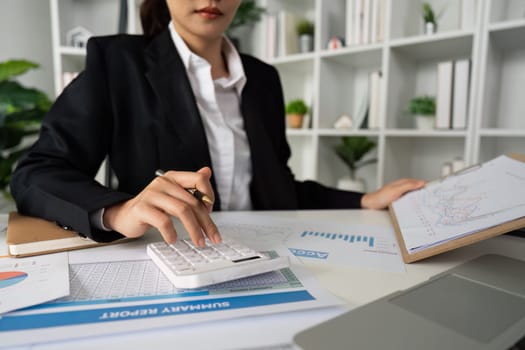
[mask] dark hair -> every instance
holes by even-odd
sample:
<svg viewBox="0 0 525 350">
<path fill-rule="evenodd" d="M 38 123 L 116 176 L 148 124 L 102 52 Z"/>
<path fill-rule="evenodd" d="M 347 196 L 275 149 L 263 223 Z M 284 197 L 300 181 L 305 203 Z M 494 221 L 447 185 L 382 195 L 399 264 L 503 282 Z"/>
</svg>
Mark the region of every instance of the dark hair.
<svg viewBox="0 0 525 350">
<path fill-rule="evenodd" d="M 170 19 L 170 14 L 165 0 L 144 0 L 140 7 L 140 17 L 144 35 L 150 37 L 152 37 L 158 34 L 165 28 L 169 25 Z"/>
</svg>

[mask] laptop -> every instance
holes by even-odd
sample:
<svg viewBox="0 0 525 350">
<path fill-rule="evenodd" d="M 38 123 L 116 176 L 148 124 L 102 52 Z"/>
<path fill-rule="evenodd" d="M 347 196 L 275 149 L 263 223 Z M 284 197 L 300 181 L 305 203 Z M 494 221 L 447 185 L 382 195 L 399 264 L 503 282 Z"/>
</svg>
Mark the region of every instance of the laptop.
<svg viewBox="0 0 525 350">
<path fill-rule="evenodd" d="M 525 349 L 525 261 L 514 259 L 499 255 L 484 255 L 436 276 L 407 290 L 397 292 L 353 310 L 297 334 L 294 338 L 295 344 L 304 350 L 359 349 L 511 349 Z"/>
</svg>

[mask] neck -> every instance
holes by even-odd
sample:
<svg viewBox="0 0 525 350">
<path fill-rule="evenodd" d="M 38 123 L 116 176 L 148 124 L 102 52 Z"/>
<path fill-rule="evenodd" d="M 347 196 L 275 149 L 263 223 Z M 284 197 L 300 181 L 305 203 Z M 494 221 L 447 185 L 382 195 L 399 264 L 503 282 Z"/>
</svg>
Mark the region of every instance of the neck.
<svg viewBox="0 0 525 350">
<path fill-rule="evenodd" d="M 211 66 L 211 70 L 212 78 L 215 79 L 228 76 L 228 68 L 225 60 L 222 54 L 222 36 L 211 39 L 206 39 L 189 34 L 179 32 L 179 33 L 192 52 L 205 59 Z"/>
</svg>

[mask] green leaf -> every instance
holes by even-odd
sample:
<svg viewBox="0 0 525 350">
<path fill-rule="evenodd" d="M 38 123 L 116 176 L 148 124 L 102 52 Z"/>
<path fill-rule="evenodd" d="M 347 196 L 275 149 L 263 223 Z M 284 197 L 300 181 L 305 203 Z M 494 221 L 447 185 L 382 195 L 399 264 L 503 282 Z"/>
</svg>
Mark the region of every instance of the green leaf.
<svg viewBox="0 0 525 350">
<path fill-rule="evenodd" d="M 239 6 L 237 11 L 227 31 L 231 31 L 237 28 L 245 25 L 254 23 L 260 20 L 261 16 L 265 11 L 265 9 L 256 5 L 256 0 L 243 0 Z"/>
<path fill-rule="evenodd" d="M 0 113 L 11 113 L 26 109 L 32 109 L 36 107 L 43 109 L 49 109 L 51 102 L 46 95 L 46 94 L 37 89 L 27 88 L 24 87 L 17 82 L 13 81 L 0 82 Z"/>
<path fill-rule="evenodd" d="M 368 164 L 374 163 L 377 159 L 362 160 L 366 154 L 376 147 L 376 143 L 363 136 L 347 136 L 341 138 L 341 143 L 335 146 L 335 152 L 344 163 L 349 167 L 351 175 L 359 168 Z"/>
<path fill-rule="evenodd" d="M 0 62 L 0 82 L 25 73 L 26 72 L 31 69 L 37 68 L 40 66 L 33 62 L 26 60 L 11 60 L 4 62 Z"/>
</svg>

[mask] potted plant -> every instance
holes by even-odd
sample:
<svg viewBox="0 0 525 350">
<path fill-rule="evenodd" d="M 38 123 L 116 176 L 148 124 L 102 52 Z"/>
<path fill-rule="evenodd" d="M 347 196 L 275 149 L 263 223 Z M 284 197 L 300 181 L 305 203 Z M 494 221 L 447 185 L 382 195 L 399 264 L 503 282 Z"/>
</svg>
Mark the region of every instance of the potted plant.
<svg viewBox="0 0 525 350">
<path fill-rule="evenodd" d="M 291 101 L 287 104 L 285 109 L 287 117 L 288 123 L 289 128 L 301 128 L 303 124 L 304 117 L 308 112 L 308 107 L 302 99 L 296 99 Z"/>
<path fill-rule="evenodd" d="M 24 60 L 9 60 L 11 61 L 0 62 L 0 190 L 6 198 L 10 198 L 7 188 L 10 181 L 12 171 L 15 163 L 22 154 L 29 147 L 21 145 L 24 137 L 38 133 L 42 118 L 51 106 L 51 102 L 44 92 L 36 89 L 24 87 L 12 78 L 23 74 L 29 70 L 39 67 L 38 64 Z"/>
<path fill-rule="evenodd" d="M 424 33 L 428 35 L 437 32 L 437 18 L 434 11 L 432 7 L 428 2 L 424 2 L 422 6 L 422 13 L 424 25 Z"/>
<path fill-rule="evenodd" d="M 419 96 L 411 99 L 409 103 L 409 110 L 411 114 L 415 116 L 416 124 L 417 129 L 424 129 L 428 130 L 433 128 L 435 123 L 435 109 L 436 111 L 435 98 L 432 96 Z"/>
<path fill-rule="evenodd" d="M 314 25 L 312 22 L 306 19 L 301 19 L 297 24 L 296 29 L 299 39 L 299 53 L 305 53 L 313 51 L 313 45 Z"/>
<path fill-rule="evenodd" d="M 364 159 L 367 154 L 376 147 L 376 143 L 364 136 L 346 136 L 341 138 L 341 143 L 335 146 L 335 151 L 338 157 L 348 166 L 349 174 L 339 179 L 337 185 L 339 189 L 363 192 L 365 191 L 365 185 L 363 180 L 356 177 L 357 170 L 362 167 L 369 164 L 375 163 L 378 159 L 374 158 Z"/>
<path fill-rule="evenodd" d="M 264 8 L 257 6 L 256 0 L 242 0 L 234 17 L 227 31 L 228 36 L 238 50 L 240 50 L 240 45 L 239 38 L 235 34 L 236 30 L 242 27 L 248 26 L 253 24 L 257 22 L 261 19 L 261 15 L 265 12 Z"/>
</svg>

